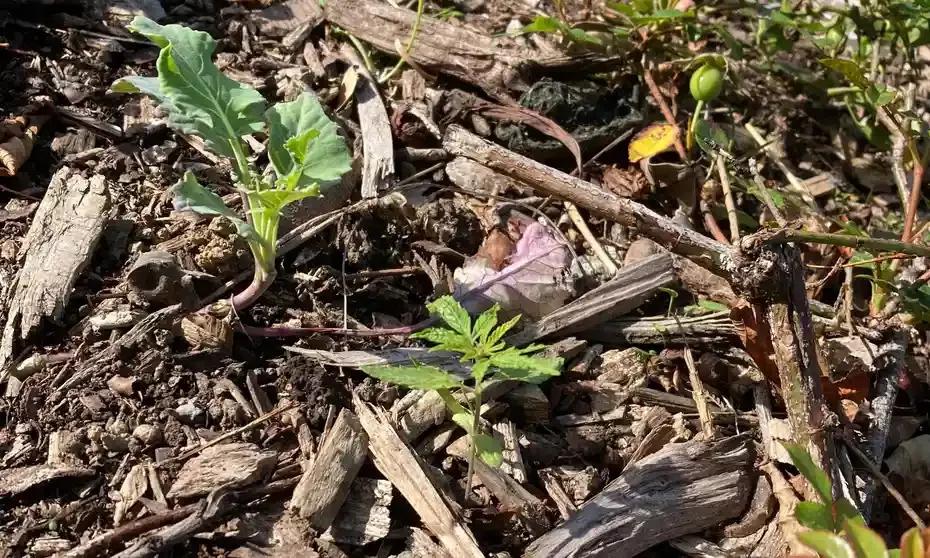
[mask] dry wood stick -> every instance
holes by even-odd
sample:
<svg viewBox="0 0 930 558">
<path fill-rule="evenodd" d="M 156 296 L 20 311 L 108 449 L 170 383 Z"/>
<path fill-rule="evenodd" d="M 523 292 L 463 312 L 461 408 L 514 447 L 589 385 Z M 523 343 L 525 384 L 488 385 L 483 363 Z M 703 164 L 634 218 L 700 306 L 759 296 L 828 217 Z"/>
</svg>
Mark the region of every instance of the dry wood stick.
<svg viewBox="0 0 930 558">
<path fill-rule="evenodd" d="M 736 437 L 711 443 L 697 442 L 669 445 L 631 466 L 601 492 L 583 505 L 564 523 L 530 544 L 524 558 L 608 557 L 617 558 L 632 557 L 657 544 L 676 537 L 698 532 L 740 514 L 752 493 L 751 453 L 744 437 Z"/>
<path fill-rule="evenodd" d="M 467 526 L 451 509 L 447 500 L 433 485 L 420 460 L 398 435 L 384 414 L 355 396 L 354 403 L 359 419 L 369 438 L 369 448 L 375 465 L 398 490 L 418 514 L 426 527 L 435 535 L 452 558 L 482 558 L 482 553 L 474 536 Z"/>
<path fill-rule="evenodd" d="M 357 418 L 350 410 L 343 409 L 322 444 L 312 466 L 306 470 L 294 491 L 289 507 L 298 511 L 300 516 L 307 519 L 312 526 L 321 532 L 329 528 L 346 499 L 351 485 L 366 459 L 368 439 Z"/>
<path fill-rule="evenodd" d="M 90 558 L 103 555 L 116 546 L 121 544 L 127 540 L 150 531 L 181 520 L 196 512 L 199 508 L 200 504 L 191 504 L 186 506 L 147 517 L 121 525 L 113 530 L 107 531 L 89 540 L 70 550 L 56 554 L 54 558 Z"/>
<path fill-rule="evenodd" d="M 871 399 L 872 419 L 867 436 L 867 453 L 873 462 L 881 463 L 884 459 L 888 434 L 891 424 L 894 403 L 898 393 L 898 384 L 899 374 L 903 368 L 907 349 L 907 335 L 903 329 L 895 329 L 890 340 L 881 346 L 879 355 L 885 364 L 878 372 L 878 379 L 875 387 L 876 395 Z M 875 480 L 869 479 L 861 491 L 862 513 L 868 519 L 872 515 L 877 488 Z M 853 447 L 852 452 L 857 453 L 859 447 Z"/>
<path fill-rule="evenodd" d="M 454 125 L 447 128 L 442 145 L 452 154 L 469 158 L 505 175 L 525 183 L 537 190 L 569 201 L 603 218 L 638 228 L 644 234 L 665 245 L 674 252 L 691 257 L 702 265 L 730 277 L 727 267 L 728 247 L 682 226 L 641 204 L 606 191 L 595 185 L 542 164 L 478 137 L 460 126 Z"/>
<path fill-rule="evenodd" d="M 390 122 L 386 109 L 378 91 L 376 80 L 372 76 L 354 48 L 347 44 L 342 44 L 341 55 L 352 64 L 360 77 L 355 93 L 357 102 L 358 117 L 362 134 L 363 152 L 363 162 L 361 192 L 363 199 L 375 198 L 393 177 L 395 168 L 394 161 L 394 150 Z"/>
</svg>

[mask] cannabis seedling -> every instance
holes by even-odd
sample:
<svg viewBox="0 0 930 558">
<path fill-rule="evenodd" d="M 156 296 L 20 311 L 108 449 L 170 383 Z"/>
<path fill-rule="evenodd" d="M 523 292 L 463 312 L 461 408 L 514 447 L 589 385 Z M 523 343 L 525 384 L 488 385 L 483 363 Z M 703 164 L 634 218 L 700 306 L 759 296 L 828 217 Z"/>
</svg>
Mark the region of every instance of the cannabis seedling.
<svg viewBox="0 0 930 558">
<path fill-rule="evenodd" d="M 460 361 L 470 365 L 470 377 L 466 378 L 437 367 L 415 363 L 408 366 L 393 366 L 373 365 L 361 367 L 365 373 L 381 380 L 413 389 L 432 390 L 439 394 L 451 413 L 452 420 L 467 432 L 471 442 L 471 449 L 466 494 L 470 493 L 475 456 L 479 457 L 490 466 L 498 467 L 502 460 L 502 446 L 494 436 L 482 433 L 479 419 L 483 392 L 491 382 L 502 380 L 514 380 L 531 383 L 540 383 L 560 374 L 563 359 L 532 356 L 545 346 L 536 344 L 520 348 L 510 346 L 501 339 L 518 323 L 520 315 L 498 326 L 499 305 L 495 305 L 484 312 L 473 321 L 467 311 L 452 296 L 444 296 L 428 305 L 429 312 L 444 323 L 445 327 L 431 327 L 415 333 L 411 336 L 433 343 L 432 351 L 449 351 L 460 355 Z"/>
<path fill-rule="evenodd" d="M 224 204 L 220 197 L 199 184 L 193 173 L 187 172 L 173 190 L 175 208 L 205 215 L 223 216 L 234 223 L 238 233 L 247 241 L 255 261 L 254 279 L 248 288 L 233 297 L 232 304 L 237 311 L 254 303 L 274 280 L 277 235 L 282 210 L 290 203 L 320 195 L 320 184 L 337 180 L 350 169 L 351 158 L 335 124 L 329 120 L 319 102 L 310 93 L 302 93 L 295 101 L 277 103 L 266 110 L 266 101 L 259 92 L 224 75 L 211 60 L 217 43 L 209 34 L 173 24 L 163 26 L 143 17 L 136 17 L 129 26 L 130 30 L 145 36 L 161 49 L 157 61 L 158 77 L 131 76 L 116 81 L 111 88 L 114 92 L 143 93 L 154 98 L 168 117 L 169 125 L 180 132 L 199 136 L 210 150 L 232 161 L 238 190 L 243 198 L 246 220 Z M 261 174 L 250 162 L 244 136 L 266 133 L 269 164 Z"/>
</svg>

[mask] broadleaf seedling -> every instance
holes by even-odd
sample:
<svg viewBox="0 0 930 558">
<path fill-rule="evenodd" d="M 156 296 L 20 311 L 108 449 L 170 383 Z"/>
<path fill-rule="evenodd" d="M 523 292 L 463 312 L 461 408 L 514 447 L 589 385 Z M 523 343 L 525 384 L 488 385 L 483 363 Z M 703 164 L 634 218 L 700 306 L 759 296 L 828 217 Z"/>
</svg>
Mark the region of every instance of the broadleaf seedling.
<svg viewBox="0 0 930 558">
<path fill-rule="evenodd" d="M 316 98 L 306 91 L 292 101 L 277 103 L 266 110 L 266 101 L 258 91 L 223 74 L 211 60 L 217 43 L 209 34 L 176 24 L 162 25 L 138 15 L 128 29 L 145 36 L 161 49 L 156 63 L 157 77 L 128 76 L 115 82 L 111 89 L 116 92 L 147 94 L 156 100 L 167 115 L 169 125 L 180 132 L 200 137 L 212 152 L 232 160 L 237 186 L 246 209 L 245 220 L 228 207 L 219 196 L 203 187 L 189 170 L 173 188 L 175 209 L 228 218 L 249 245 L 255 262 L 253 283 L 232 298 L 233 308 L 239 310 L 253 304 L 274 281 L 277 236 L 282 211 L 287 205 L 309 197 L 320 196 L 320 184 L 337 180 L 351 168 L 351 157 L 344 141 Z M 268 167 L 260 173 L 249 159 L 245 135 L 267 133 Z"/>
<path fill-rule="evenodd" d="M 483 392 L 491 383 L 501 380 L 513 380 L 537 384 L 561 374 L 562 358 L 549 358 L 536 355 L 545 346 L 536 344 L 518 348 L 510 345 L 502 339 L 519 322 L 519 315 L 501 324 L 498 323 L 499 305 L 494 305 L 473 320 L 465 308 L 451 296 L 442 296 L 427 306 L 431 314 L 445 324 L 440 327 L 429 327 L 411 336 L 434 344 L 430 351 L 448 351 L 460 355 L 460 361 L 470 365 L 470 375 L 466 378 L 438 367 L 416 363 L 406 366 L 372 365 L 361 367 L 365 373 L 380 380 L 410 388 L 436 391 L 449 409 L 453 422 L 466 431 L 471 443 L 466 495 L 470 493 L 472 473 L 476 456 L 492 467 L 502 463 L 502 447 L 497 439 L 482 431 L 479 419 Z"/>
</svg>

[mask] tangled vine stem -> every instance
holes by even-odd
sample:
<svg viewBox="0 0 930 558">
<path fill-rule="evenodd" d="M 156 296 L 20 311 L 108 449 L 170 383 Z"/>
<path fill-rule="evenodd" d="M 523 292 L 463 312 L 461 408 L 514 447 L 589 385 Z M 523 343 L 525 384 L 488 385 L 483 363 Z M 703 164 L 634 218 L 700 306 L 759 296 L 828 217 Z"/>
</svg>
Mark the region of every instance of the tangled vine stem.
<svg viewBox="0 0 930 558">
<path fill-rule="evenodd" d="M 769 241 L 784 242 L 806 242 L 880 251 L 898 253 L 919 256 L 930 257 L 930 247 L 912 243 L 886 239 L 882 239 L 830 233 L 822 233 L 810 231 L 791 229 L 782 229 L 773 233 Z"/>
</svg>

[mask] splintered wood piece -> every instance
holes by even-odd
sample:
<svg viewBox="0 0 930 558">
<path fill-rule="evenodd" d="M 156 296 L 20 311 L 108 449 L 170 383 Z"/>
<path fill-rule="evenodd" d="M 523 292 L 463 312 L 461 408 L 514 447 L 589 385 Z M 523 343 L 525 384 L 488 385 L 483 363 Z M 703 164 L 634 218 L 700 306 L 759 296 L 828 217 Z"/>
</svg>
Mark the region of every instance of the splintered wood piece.
<svg viewBox="0 0 930 558">
<path fill-rule="evenodd" d="M 169 499 L 186 499 L 205 495 L 219 488 L 237 488 L 247 486 L 267 478 L 277 465 L 278 453 L 271 451 L 262 451 L 253 444 L 240 442 L 211 446 L 185 463 L 178 474 L 177 479 L 172 485 L 167 495 Z"/>
<path fill-rule="evenodd" d="M 13 283 L 6 315 L 6 321 L 0 341 L 0 370 L 4 369 L 19 342 L 29 339 L 46 317 L 55 323 L 61 319 L 75 283 L 82 272 L 90 262 L 109 217 L 110 202 L 105 179 L 102 175 L 95 175 L 88 179 L 66 166 L 54 174 L 29 230 L 22 242 L 19 252 L 23 260 L 22 267 Z"/>
<path fill-rule="evenodd" d="M 442 424 L 448 415 L 448 410 L 440 395 L 434 391 L 413 391 L 408 395 L 416 397 L 412 405 L 402 408 L 398 404 L 405 402 L 406 397 L 394 405 L 399 408 L 393 413 L 395 417 L 394 423 L 397 425 L 400 436 L 407 442 L 414 442 L 431 427 Z"/>
<path fill-rule="evenodd" d="M 93 469 L 63 465 L 41 464 L 32 466 L 0 469 L 0 500 L 13 497 L 46 483 L 65 481 L 74 483 L 81 479 L 93 477 L 96 473 Z"/>
<path fill-rule="evenodd" d="M 338 416 L 323 443 L 311 467 L 305 471 L 295 489 L 289 507 L 295 510 L 315 528 L 322 531 L 330 526 L 348 496 L 352 483 L 365 461 L 367 455 L 368 437 L 362 428 L 356 416 L 349 410 L 343 409 Z"/>
<path fill-rule="evenodd" d="M 561 515 L 564 520 L 568 520 L 577 509 L 577 507 L 565 491 L 556 473 L 550 468 L 537 470 L 537 473 L 546 491 L 555 504 Z"/>
<path fill-rule="evenodd" d="M 329 530 L 321 536 L 325 539 L 330 539 L 338 543 L 350 544 L 356 546 L 363 546 L 386 537 L 390 530 L 390 510 L 393 488 L 390 481 L 379 479 L 357 478 L 352 484 L 347 498 Z"/>
<path fill-rule="evenodd" d="M 639 306 L 659 289 L 673 284 L 676 280 L 672 257 L 667 254 L 658 254 L 623 268 L 614 278 L 582 296 L 527 326 L 520 332 L 507 339 L 513 345 L 523 345 L 554 334 L 562 335 L 582 332 L 594 326 L 629 312 Z"/>
<path fill-rule="evenodd" d="M 483 556 L 474 536 L 464 522 L 453 512 L 449 502 L 435 487 L 423 464 L 400 437 L 391 425 L 384 412 L 367 404 L 355 395 L 354 404 L 361 424 L 369 438 L 369 447 L 375 466 L 399 491 L 421 518 L 422 522 L 437 538 L 452 558 L 479 558 Z"/>
<path fill-rule="evenodd" d="M 621 318 L 597 325 L 586 332 L 584 336 L 590 340 L 618 345 L 665 344 L 672 341 L 677 342 L 687 341 L 690 345 L 732 342 L 738 338 L 738 329 L 727 311 L 699 316 L 668 317 L 664 316 Z"/>
<path fill-rule="evenodd" d="M 409 554 L 408 558 L 448 558 L 448 554 L 440 545 L 436 544 L 426 531 L 415 527 L 412 527 L 406 540 L 407 550 L 403 555 L 405 556 Z"/>
<path fill-rule="evenodd" d="M 342 53 L 359 75 L 355 91 L 355 96 L 362 137 L 363 155 L 361 191 L 363 198 L 375 198 L 393 177 L 395 169 L 391 126 L 386 109 L 378 91 L 377 83 L 372 77 L 358 53 L 349 44 L 343 44 Z"/>
<path fill-rule="evenodd" d="M 699 532 L 739 515 L 748 501 L 752 491 L 752 470 L 753 456 L 746 438 L 738 436 L 711 443 L 697 442 L 670 445 L 639 462 L 610 483 L 602 492 L 585 503 L 564 523 L 531 543 L 524 554 L 526 558 L 601 557 L 621 558 L 634 556 L 659 543 L 685 535 Z"/>
<path fill-rule="evenodd" d="M 518 438 L 518 433 L 516 427 L 512 421 L 505 419 L 494 425 L 494 430 L 500 434 L 503 442 L 503 456 L 504 460 L 501 466 L 502 470 L 512 476 L 514 480 L 520 483 L 527 482 L 528 477 L 525 465 L 523 460 Z"/>
<path fill-rule="evenodd" d="M 525 85 L 520 75 L 520 69 L 530 58 L 529 51 L 506 39 L 498 40 L 486 34 L 472 31 L 460 25 L 423 15 L 420 19 L 417 36 L 407 56 L 413 63 L 429 70 L 439 71 L 476 85 L 492 94 L 500 95 L 513 86 Z M 327 20 L 383 52 L 396 56 L 395 40 L 399 37 L 409 37 L 417 16 L 414 11 L 371 0 L 334 0 L 326 3 L 325 14 Z"/>
</svg>

